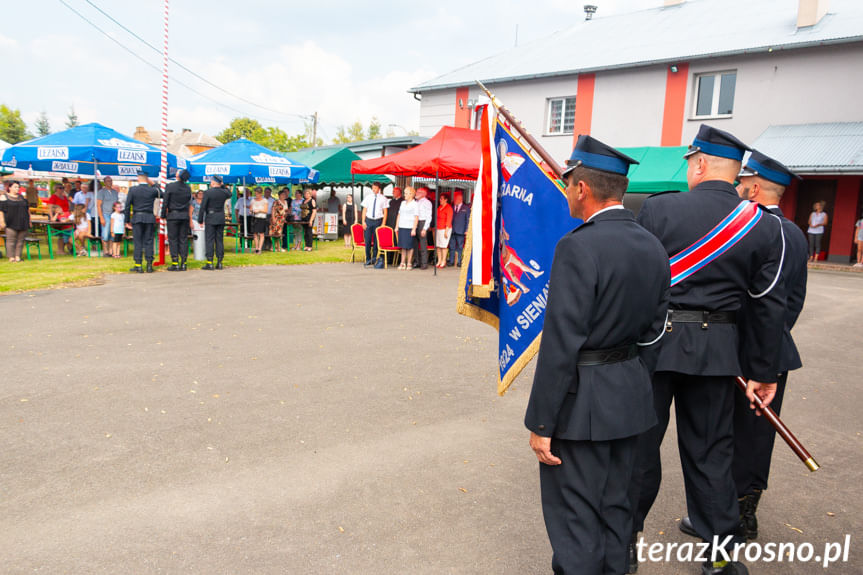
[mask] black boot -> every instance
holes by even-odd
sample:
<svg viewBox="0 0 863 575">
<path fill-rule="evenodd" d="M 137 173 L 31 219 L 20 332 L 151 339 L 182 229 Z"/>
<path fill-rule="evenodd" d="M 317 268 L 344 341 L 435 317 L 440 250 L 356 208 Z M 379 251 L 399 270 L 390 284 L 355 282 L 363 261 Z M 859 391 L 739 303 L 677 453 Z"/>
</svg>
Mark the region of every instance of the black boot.
<svg viewBox="0 0 863 575">
<path fill-rule="evenodd" d="M 223 270 L 224 268 L 223 264 L 221 259 L 217 261 L 215 269 L 218 270 Z"/>
<path fill-rule="evenodd" d="M 181 259 L 180 270 L 181 271 L 187 271 L 187 268 L 186 261 L 184 258 L 182 261 Z"/>
<path fill-rule="evenodd" d="M 637 548 L 637 533 L 633 534 L 629 543 L 628 544 L 628 568 L 626 572 L 628 574 L 633 574 L 637 573 L 639 560 L 638 561 Z"/>
<path fill-rule="evenodd" d="M 149 273 L 153 273 L 154 270 L 153 265 L 153 261 L 151 260 L 147 260 L 146 268 L 146 272 Z"/>
<path fill-rule="evenodd" d="M 207 261 L 205 265 L 202 268 L 202 270 L 214 270 L 214 268 L 212 264 L 212 261 Z"/>
<path fill-rule="evenodd" d="M 172 261 L 172 263 L 167 269 L 167 271 L 179 271 L 180 269 L 176 261 Z"/>
<path fill-rule="evenodd" d="M 135 273 L 144 273 L 143 270 L 142 265 L 139 263 L 135 263 L 134 266 L 128 271 Z"/>
<path fill-rule="evenodd" d="M 749 575 L 749 572 L 746 566 L 742 563 L 733 561 L 729 561 L 723 567 L 714 567 L 715 564 L 710 562 L 705 562 L 702 566 L 702 575 Z"/>
<path fill-rule="evenodd" d="M 756 516 L 757 509 L 762 491 L 755 491 L 738 499 L 740 512 L 740 517 L 744 535 L 747 540 L 755 540 L 758 536 L 758 524 Z"/>
<path fill-rule="evenodd" d="M 682 519 L 679 525 L 679 530 L 685 534 L 694 537 L 699 537 L 688 515 L 682 518 Z"/>
</svg>

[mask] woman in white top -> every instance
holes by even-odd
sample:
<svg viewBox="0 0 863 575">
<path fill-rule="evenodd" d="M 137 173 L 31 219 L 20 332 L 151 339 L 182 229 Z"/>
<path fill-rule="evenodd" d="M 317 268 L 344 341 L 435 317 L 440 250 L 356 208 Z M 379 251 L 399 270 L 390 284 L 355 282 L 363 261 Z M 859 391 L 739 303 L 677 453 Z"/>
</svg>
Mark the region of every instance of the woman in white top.
<svg viewBox="0 0 863 575">
<path fill-rule="evenodd" d="M 413 269 L 413 266 L 408 262 L 412 261 L 414 246 L 417 230 L 419 211 L 418 205 L 415 199 L 415 190 L 411 187 L 406 187 L 404 191 L 404 200 L 400 207 L 396 222 L 398 230 L 398 245 L 401 251 L 401 261 L 398 270 Z"/>
<path fill-rule="evenodd" d="M 256 187 L 254 197 L 250 204 L 250 210 L 253 220 L 253 225 L 252 229 L 254 237 L 255 254 L 261 254 L 264 239 L 268 229 L 267 218 L 269 203 L 263 196 L 262 187 Z"/>
<path fill-rule="evenodd" d="M 825 226 L 828 225 L 829 219 L 828 215 L 823 210 L 824 206 L 824 202 L 816 202 L 813 206 L 814 211 L 810 214 L 808 222 L 809 226 L 807 231 L 809 241 L 810 261 L 817 261 L 821 251 L 821 243 L 824 232 Z"/>
<path fill-rule="evenodd" d="M 855 233 L 854 237 L 857 249 L 857 254 L 856 256 L 857 262 L 854 267 L 863 267 L 863 214 L 861 214 L 861 219 L 858 220 L 855 225 Z"/>
</svg>

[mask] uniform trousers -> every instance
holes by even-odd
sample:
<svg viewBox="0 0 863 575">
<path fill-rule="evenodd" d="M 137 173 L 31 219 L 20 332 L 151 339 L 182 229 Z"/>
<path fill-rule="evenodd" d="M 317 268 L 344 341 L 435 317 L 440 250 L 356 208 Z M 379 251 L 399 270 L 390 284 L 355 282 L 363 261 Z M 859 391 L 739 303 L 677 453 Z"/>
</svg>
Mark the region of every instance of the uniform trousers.
<svg viewBox="0 0 863 575">
<path fill-rule="evenodd" d="M 141 264 L 142 260 L 142 252 L 145 259 L 148 261 L 153 261 L 154 245 L 155 222 L 135 222 L 133 225 L 133 258 L 136 264 Z"/>
<path fill-rule="evenodd" d="M 547 531 L 553 550 L 552 568 L 555 574 L 590 575 L 619 575 L 626 572 L 628 565 L 627 546 L 631 535 L 632 515 L 628 491 L 636 454 L 637 436 L 607 441 L 580 441 L 552 439 L 552 452 L 562 460 L 563 464 L 555 466 L 540 464 L 540 480 L 543 514 Z"/>
<path fill-rule="evenodd" d="M 224 224 L 213 224 L 207 223 L 205 227 L 206 259 L 208 262 L 212 262 L 214 257 L 214 251 L 216 259 L 220 261 L 224 258 Z"/>
<path fill-rule="evenodd" d="M 733 472 L 738 498 L 767 489 L 772 454 L 776 432 L 764 416 L 756 416 L 749 406 L 749 401 L 744 394 L 738 392 L 735 396 L 734 415 L 734 457 Z M 785 391 L 788 371 L 778 375 L 776 395 L 769 406 L 779 415 Z"/>
<path fill-rule="evenodd" d="M 167 220 L 167 227 L 170 250 L 171 260 L 175 262 L 181 260 L 186 261 L 188 253 L 188 235 L 190 230 L 188 219 L 172 220 Z"/>
<path fill-rule="evenodd" d="M 643 530 L 645 520 L 658 494 L 662 475 L 660 449 L 669 421 L 671 404 L 674 400 L 677 429 L 678 447 L 685 484 L 687 509 L 695 530 L 702 539 L 710 542 L 715 534 L 722 540 L 728 535 L 734 535 L 732 542 L 743 542 L 738 529 L 739 515 L 737 496 L 732 470 L 734 450 L 733 425 L 734 394 L 738 392 L 731 376 L 700 376 L 671 372 L 656 372 L 653 378 L 654 404 L 658 420 L 658 424 L 640 436 L 634 474 L 630 494 L 635 512 L 633 527 L 633 534 Z"/>
</svg>

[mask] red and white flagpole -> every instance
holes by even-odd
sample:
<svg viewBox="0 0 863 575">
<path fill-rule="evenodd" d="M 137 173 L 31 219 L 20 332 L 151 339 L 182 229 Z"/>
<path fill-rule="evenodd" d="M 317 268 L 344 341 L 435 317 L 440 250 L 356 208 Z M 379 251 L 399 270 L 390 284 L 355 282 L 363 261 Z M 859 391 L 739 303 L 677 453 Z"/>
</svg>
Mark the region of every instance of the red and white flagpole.
<svg viewBox="0 0 863 575">
<path fill-rule="evenodd" d="M 167 181 L 167 172 L 168 168 L 167 155 L 168 107 L 168 67 L 169 63 L 168 56 L 169 22 L 169 0 L 163 0 L 164 14 L 163 45 L 162 92 L 161 155 L 159 185 L 163 195 Z M 166 221 L 159 217 L 159 233 L 158 237 L 159 253 L 157 265 L 165 264 L 166 238 Z"/>
</svg>

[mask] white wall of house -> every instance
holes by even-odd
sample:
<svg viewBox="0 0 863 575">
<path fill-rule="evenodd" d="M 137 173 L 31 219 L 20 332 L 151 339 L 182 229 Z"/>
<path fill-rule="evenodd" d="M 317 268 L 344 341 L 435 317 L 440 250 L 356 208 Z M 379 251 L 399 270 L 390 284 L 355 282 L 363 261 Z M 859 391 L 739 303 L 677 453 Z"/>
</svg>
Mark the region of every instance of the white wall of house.
<svg viewBox="0 0 863 575">
<path fill-rule="evenodd" d="M 643 68 L 596 73 L 591 129 L 591 135 L 615 147 L 640 146 L 660 146 L 665 95 L 666 71 L 665 65 Z"/>
<path fill-rule="evenodd" d="M 863 76 L 860 72 L 863 59 L 863 42 L 694 61 L 690 65 L 681 144 L 690 143 L 702 122 L 727 130 L 748 142 L 753 141 L 770 125 L 863 120 Z M 591 131 L 592 135 L 615 146 L 660 146 L 665 100 L 667 65 L 645 67 L 596 73 Z M 547 102 L 549 98 L 577 95 L 577 75 L 562 77 L 493 84 L 489 86 L 494 92 L 555 157 L 564 159 L 569 156 L 573 143 L 573 134 L 546 135 Z M 699 74 L 727 70 L 737 71 L 733 113 L 730 117 L 705 119 L 693 117 L 696 88 L 695 76 Z M 455 124 L 456 88 L 424 92 L 420 110 L 420 135 L 431 137 L 441 126 Z M 470 87 L 470 99 L 478 96 L 479 88 Z"/>
</svg>

